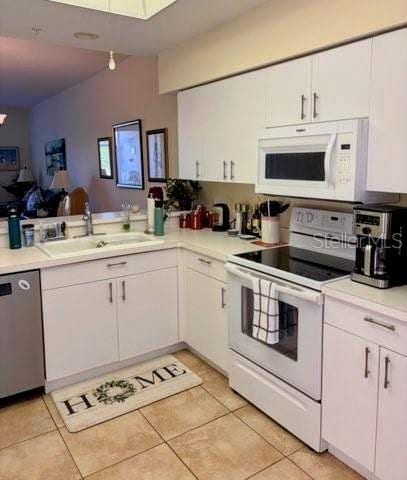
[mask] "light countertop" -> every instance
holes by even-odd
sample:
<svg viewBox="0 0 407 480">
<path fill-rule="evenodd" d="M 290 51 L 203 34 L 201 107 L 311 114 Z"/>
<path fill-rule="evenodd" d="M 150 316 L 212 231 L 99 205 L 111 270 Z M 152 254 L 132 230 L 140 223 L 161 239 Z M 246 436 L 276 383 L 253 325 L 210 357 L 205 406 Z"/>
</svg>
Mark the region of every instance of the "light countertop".
<svg viewBox="0 0 407 480">
<path fill-rule="evenodd" d="M 101 252 L 96 254 L 80 252 L 64 258 L 50 258 L 37 247 L 23 248 L 16 250 L 11 250 L 7 248 L 0 248 L 0 274 L 5 274 L 34 269 L 41 269 L 61 265 L 118 256 L 179 247 L 185 248 L 221 261 L 226 261 L 228 255 L 262 249 L 248 241 L 230 237 L 225 232 L 213 232 L 209 230 L 192 230 L 187 229 L 171 231 L 162 237 L 151 237 L 164 240 L 161 244 L 155 245 L 134 246 Z"/>
<path fill-rule="evenodd" d="M 383 290 L 354 282 L 348 279 L 333 282 L 323 287 L 323 291 L 326 295 L 373 311 L 385 315 L 389 316 L 402 321 L 407 321 L 407 285 Z"/>
</svg>

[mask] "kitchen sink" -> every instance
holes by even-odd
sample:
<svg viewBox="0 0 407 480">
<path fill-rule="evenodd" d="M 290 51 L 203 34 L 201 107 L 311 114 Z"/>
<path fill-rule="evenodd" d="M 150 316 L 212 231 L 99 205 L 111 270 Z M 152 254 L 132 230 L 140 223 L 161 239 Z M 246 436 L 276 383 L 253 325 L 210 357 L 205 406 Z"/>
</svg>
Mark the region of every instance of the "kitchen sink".
<svg viewBox="0 0 407 480">
<path fill-rule="evenodd" d="M 153 236 L 133 232 L 131 233 L 97 235 L 80 238 L 76 238 L 45 243 L 37 244 L 38 248 L 50 257 L 58 258 L 65 257 L 77 254 L 100 253 L 102 251 L 113 251 L 126 248 L 156 245 L 163 243 L 163 241 Z"/>
</svg>

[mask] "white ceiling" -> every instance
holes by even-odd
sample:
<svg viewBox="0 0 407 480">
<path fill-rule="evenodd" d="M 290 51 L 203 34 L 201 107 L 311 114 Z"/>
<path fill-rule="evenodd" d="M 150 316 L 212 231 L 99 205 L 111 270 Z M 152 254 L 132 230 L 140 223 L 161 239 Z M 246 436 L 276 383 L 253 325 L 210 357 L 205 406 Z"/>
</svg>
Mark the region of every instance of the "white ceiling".
<svg viewBox="0 0 407 480">
<path fill-rule="evenodd" d="M 130 55 L 152 55 L 181 43 L 192 37 L 209 30 L 268 0 L 178 0 L 167 8 L 148 20 L 143 20 L 91 10 L 44 0 L 0 0 L 0 36 L 34 39 L 36 35 L 32 28 L 41 28 L 37 38 L 55 44 L 106 51 L 112 49 L 117 52 Z M 101 38 L 94 41 L 79 41 L 72 36 L 76 32 L 91 32 L 99 34 Z"/>
<path fill-rule="evenodd" d="M 107 64 L 109 57 L 108 53 L 70 47 L 56 46 L 38 41 L 34 41 L 0 37 L 0 106 L 31 107 L 52 96 L 92 76 L 103 69 L 107 69 Z M 128 57 L 117 55 L 115 60 L 119 62 Z"/>
</svg>

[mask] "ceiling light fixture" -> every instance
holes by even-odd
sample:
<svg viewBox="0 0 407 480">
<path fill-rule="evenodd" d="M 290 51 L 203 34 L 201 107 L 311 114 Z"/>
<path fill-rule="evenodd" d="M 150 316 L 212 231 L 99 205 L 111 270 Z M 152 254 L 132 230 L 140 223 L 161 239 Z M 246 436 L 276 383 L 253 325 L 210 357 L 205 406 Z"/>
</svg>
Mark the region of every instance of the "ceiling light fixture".
<svg viewBox="0 0 407 480">
<path fill-rule="evenodd" d="M 80 40 L 91 41 L 96 40 L 100 38 L 100 35 L 94 33 L 88 32 L 75 32 L 73 36 L 77 39 Z"/>
<path fill-rule="evenodd" d="M 0 114 L 0 126 L 4 124 L 7 116 L 7 114 L 1 113 Z"/>
</svg>

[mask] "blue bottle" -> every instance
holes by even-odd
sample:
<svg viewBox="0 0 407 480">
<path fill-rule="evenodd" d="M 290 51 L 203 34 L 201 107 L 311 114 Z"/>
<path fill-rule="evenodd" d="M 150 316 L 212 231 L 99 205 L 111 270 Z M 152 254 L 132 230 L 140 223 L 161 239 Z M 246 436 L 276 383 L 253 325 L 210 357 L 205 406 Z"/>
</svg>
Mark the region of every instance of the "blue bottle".
<svg viewBox="0 0 407 480">
<path fill-rule="evenodd" d="M 12 208 L 9 210 L 8 221 L 9 245 L 9 249 L 19 249 L 22 245 L 21 241 L 20 220 L 19 216 L 18 216 L 16 208 Z"/>
</svg>

